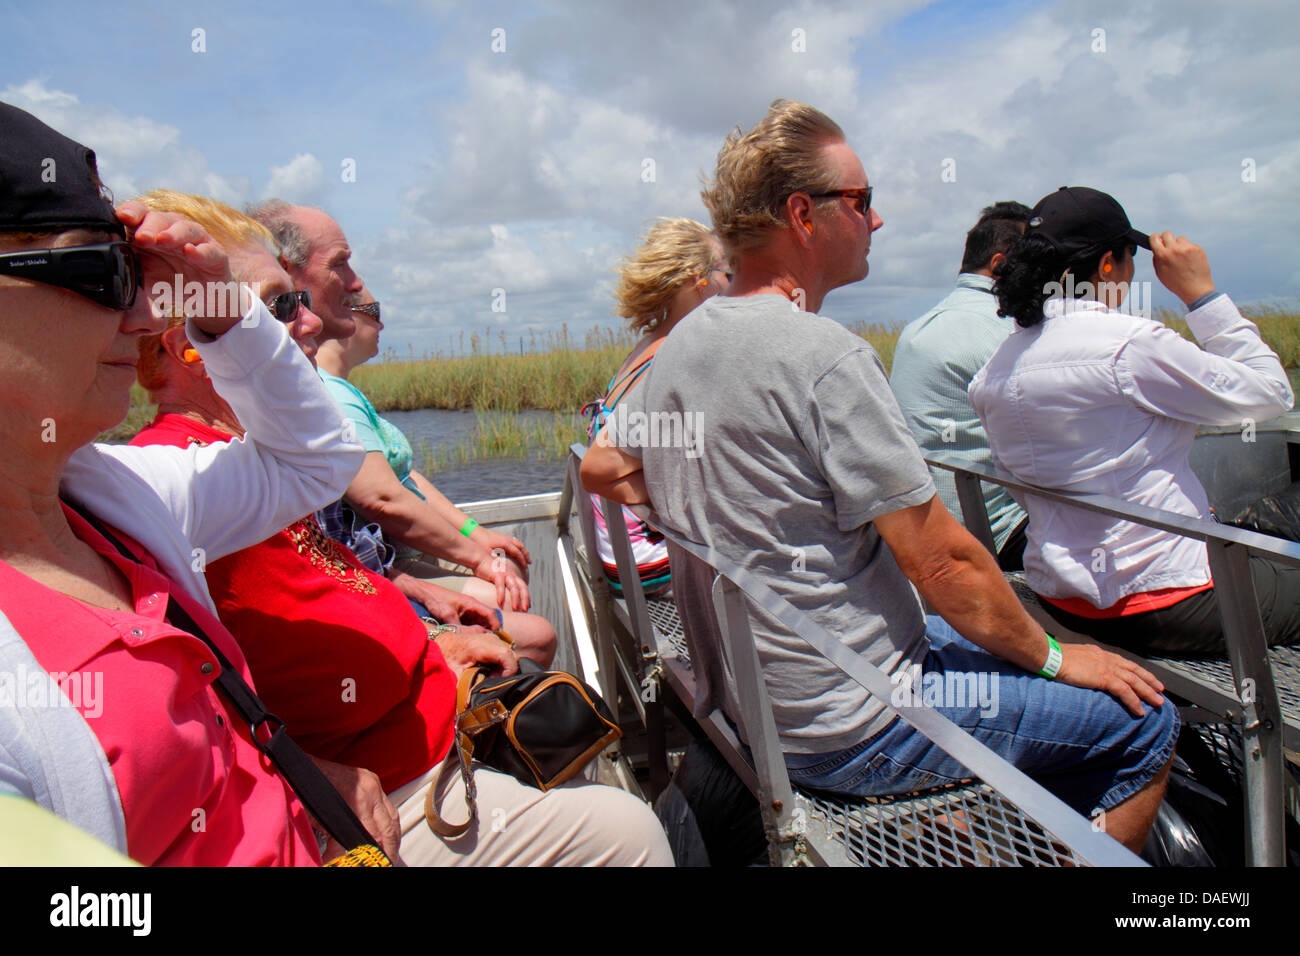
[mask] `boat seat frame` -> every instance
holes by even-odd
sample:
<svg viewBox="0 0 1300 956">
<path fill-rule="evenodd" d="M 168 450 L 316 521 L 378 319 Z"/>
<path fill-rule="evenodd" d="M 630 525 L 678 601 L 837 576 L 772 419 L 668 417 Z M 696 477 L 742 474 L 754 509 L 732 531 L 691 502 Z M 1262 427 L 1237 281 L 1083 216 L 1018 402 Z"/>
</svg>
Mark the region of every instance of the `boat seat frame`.
<svg viewBox="0 0 1300 956">
<path fill-rule="evenodd" d="M 1243 780 L 1247 865 L 1282 866 L 1285 859 L 1285 818 L 1287 802 L 1298 803 L 1295 785 L 1284 766 L 1285 746 L 1300 751 L 1300 648 L 1268 648 L 1248 561 L 1251 555 L 1300 568 L 1300 543 L 1180 514 L 1134 504 L 1110 496 L 1064 492 L 1030 485 L 991 465 L 974 462 L 951 453 L 928 455 L 927 464 L 953 473 L 964 525 L 995 556 L 996 550 L 982 492 L 984 481 L 1003 487 L 1021 496 L 1034 496 L 1205 542 L 1223 622 L 1229 659 L 1222 661 L 1167 656 L 1148 658 L 1111 645 L 1102 645 L 1145 666 L 1165 684 L 1166 690 L 1190 703 L 1183 716 L 1195 722 L 1222 720 L 1240 729 L 1245 754 Z M 1101 643 L 1068 630 L 1051 617 L 1019 573 L 1007 576 L 1026 610 L 1056 638 L 1077 642 Z"/>
<path fill-rule="evenodd" d="M 747 602 L 760 606 L 878 699 L 889 701 L 893 685 L 888 677 L 727 557 L 659 528 L 660 532 L 711 569 L 713 607 L 735 679 L 742 715 L 735 715 L 751 746 L 746 748 L 729 717 L 715 709 L 697 723 L 759 802 L 773 865 L 1144 865 L 1143 861 L 1044 788 L 932 708 L 917 705 L 895 712 L 972 771 L 972 781 L 944 788 L 883 798 L 848 798 L 797 789 L 789 781 L 749 622 Z M 594 510 L 577 474 L 585 448 L 573 445 L 558 520 L 563 553 L 570 555 L 584 581 L 584 608 L 596 643 L 597 683 L 612 705 L 626 689 L 647 729 L 652 751 L 656 745 L 655 720 L 661 721 L 665 684 L 692 712 L 697 694 L 688 641 L 673 602 L 644 597 L 618 504 L 602 500 L 624 595 L 614 596 L 595 550 Z M 577 512 L 583 544 L 573 544 L 570 514 Z M 659 761 L 652 754 L 651 773 Z"/>
</svg>

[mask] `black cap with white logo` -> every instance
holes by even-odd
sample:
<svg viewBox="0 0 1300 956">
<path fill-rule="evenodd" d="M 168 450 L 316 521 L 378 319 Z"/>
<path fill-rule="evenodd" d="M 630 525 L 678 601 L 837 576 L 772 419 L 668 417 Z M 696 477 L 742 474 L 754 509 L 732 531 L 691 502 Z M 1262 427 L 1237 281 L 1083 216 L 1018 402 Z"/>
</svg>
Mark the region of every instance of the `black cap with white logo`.
<svg viewBox="0 0 1300 956">
<path fill-rule="evenodd" d="M 0 231 L 43 233 L 79 228 L 102 230 L 125 236 L 125 229 L 117 218 L 105 188 L 97 184 L 94 151 L 61 134 L 25 111 L 6 103 L 0 103 Z"/>
<path fill-rule="evenodd" d="M 1059 252 L 1071 260 L 1094 252 L 1099 253 L 1123 243 L 1132 243 L 1151 250 L 1149 236 L 1133 228 L 1124 210 L 1114 198 L 1097 190 L 1086 187 L 1063 187 L 1036 203 L 1026 227 L 1026 235 L 1041 235 Z"/>
</svg>

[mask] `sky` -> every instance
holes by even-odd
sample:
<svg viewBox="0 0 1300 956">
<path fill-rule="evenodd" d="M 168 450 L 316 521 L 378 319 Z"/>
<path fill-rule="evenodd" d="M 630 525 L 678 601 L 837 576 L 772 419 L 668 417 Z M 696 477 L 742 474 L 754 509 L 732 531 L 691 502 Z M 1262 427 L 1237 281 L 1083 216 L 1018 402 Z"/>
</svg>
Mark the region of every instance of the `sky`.
<svg viewBox="0 0 1300 956">
<path fill-rule="evenodd" d="M 884 227 L 873 237 L 868 280 L 832 292 L 820 311 L 842 323 L 896 326 L 918 316 L 948 291 L 958 270 L 965 234 L 984 205 L 1009 198 L 1031 204 L 1060 185 L 1088 185 L 1114 194 L 1138 229 L 1182 233 L 1206 247 L 1216 284 L 1240 303 L 1300 304 L 1300 70 L 1300 11 L 1292 2 L 1083 2 L 872 0 L 791 3 L 774 0 L 451 2 L 446 0 L 86 3 L 9 4 L 0 16 L 0 100 L 23 108 L 97 151 L 102 175 L 120 201 L 157 186 L 199 193 L 238 205 L 273 196 L 322 207 L 335 216 L 349 238 L 357 271 L 384 305 L 384 346 L 400 358 L 465 350 L 475 334 L 494 351 L 620 324 L 612 309 L 615 269 L 656 215 L 708 219 L 698 192 L 728 131 L 753 126 L 778 96 L 810 102 L 837 121 L 864 162 Z M 1140 252 L 1136 281 L 1152 283 L 1155 305 L 1174 305 Z"/>
</svg>

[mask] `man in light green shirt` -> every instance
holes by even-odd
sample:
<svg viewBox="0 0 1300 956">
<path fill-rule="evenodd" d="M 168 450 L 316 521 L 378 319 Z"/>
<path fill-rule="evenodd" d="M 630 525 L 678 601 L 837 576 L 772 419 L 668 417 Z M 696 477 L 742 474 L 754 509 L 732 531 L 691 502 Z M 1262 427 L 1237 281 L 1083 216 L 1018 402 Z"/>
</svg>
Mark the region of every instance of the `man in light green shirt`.
<svg viewBox="0 0 1300 956">
<path fill-rule="evenodd" d="M 997 316 L 998 303 L 992 292 L 993 272 L 1023 233 L 1031 211 L 1020 203 L 1001 202 L 985 208 L 969 233 L 955 290 L 922 317 L 908 324 L 901 332 L 894 355 L 890 383 L 908 425 L 923 454 L 954 453 L 975 462 L 993 464 L 986 433 L 966 394 L 974 374 L 988 361 L 1011 330 L 1013 319 Z M 1001 567 L 1005 570 L 1020 570 L 1022 565 L 1025 514 L 1005 490 L 995 485 L 983 484 L 984 497 Z M 955 517 L 962 518 L 953 474 L 940 468 L 931 469 L 940 499 Z"/>
</svg>

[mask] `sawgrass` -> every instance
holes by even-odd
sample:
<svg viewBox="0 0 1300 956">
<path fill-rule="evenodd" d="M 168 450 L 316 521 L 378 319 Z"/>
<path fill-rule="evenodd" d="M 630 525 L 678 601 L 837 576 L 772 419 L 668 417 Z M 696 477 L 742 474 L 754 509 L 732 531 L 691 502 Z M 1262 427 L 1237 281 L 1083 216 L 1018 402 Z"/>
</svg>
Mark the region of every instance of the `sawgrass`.
<svg viewBox="0 0 1300 956">
<path fill-rule="evenodd" d="M 526 459 L 535 453 L 549 459 L 562 457 L 571 441 L 585 441 L 585 425 L 572 415 L 581 405 L 602 395 L 609 381 L 637 339 L 625 330 L 608 328 L 590 331 L 580 345 L 572 340 L 566 327 L 542 337 L 532 335 L 520 354 L 507 354 L 504 332 L 489 350 L 490 336 L 470 335 L 467 354 L 399 359 L 390 351 L 382 363 L 357 367 L 349 378 L 380 410 L 451 409 L 498 413 L 482 416 L 473 435 L 449 448 L 425 449 L 425 464 L 430 470 L 494 458 Z M 1300 312 L 1278 305 L 1256 305 L 1243 309 L 1287 369 L 1294 386 L 1300 383 Z M 102 435 L 99 440 L 126 442 L 156 414 L 141 387 L 132 387 L 130 412 L 122 423 Z M 889 371 L 900 329 L 861 322 L 849 329 L 869 341 Z M 1191 333 L 1180 314 L 1162 308 L 1154 316 L 1191 340 Z M 518 420 L 510 414 L 529 409 L 555 411 L 554 420 Z"/>
</svg>

